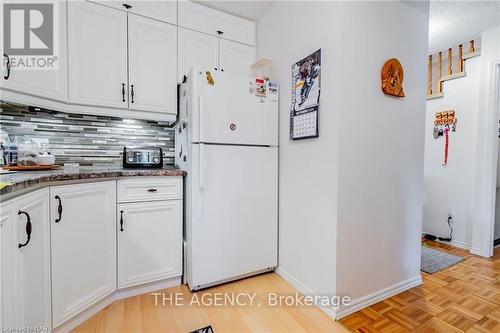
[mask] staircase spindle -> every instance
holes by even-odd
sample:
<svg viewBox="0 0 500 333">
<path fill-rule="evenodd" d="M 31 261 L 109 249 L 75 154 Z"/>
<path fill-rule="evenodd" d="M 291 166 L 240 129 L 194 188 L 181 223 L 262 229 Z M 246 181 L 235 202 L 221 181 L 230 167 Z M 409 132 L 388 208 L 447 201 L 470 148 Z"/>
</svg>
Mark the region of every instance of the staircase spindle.
<svg viewBox="0 0 500 333">
<path fill-rule="evenodd" d="M 432 55 L 429 55 L 428 66 L 428 95 L 432 95 Z"/>
<path fill-rule="evenodd" d="M 463 50 L 462 52 L 463 45 L 461 44 L 460 43 L 458 53 L 458 57 L 457 61 L 458 61 L 457 65 L 457 69 L 458 73 L 464 72 L 463 71 Z"/>
<path fill-rule="evenodd" d="M 442 75 L 442 52 L 441 50 L 438 54 L 438 76 L 437 85 L 438 93 L 442 93 L 442 80 L 441 82 Z"/>
<path fill-rule="evenodd" d="M 449 48 L 448 51 L 448 68 L 447 75 L 451 75 L 452 73 L 452 48 Z"/>
</svg>

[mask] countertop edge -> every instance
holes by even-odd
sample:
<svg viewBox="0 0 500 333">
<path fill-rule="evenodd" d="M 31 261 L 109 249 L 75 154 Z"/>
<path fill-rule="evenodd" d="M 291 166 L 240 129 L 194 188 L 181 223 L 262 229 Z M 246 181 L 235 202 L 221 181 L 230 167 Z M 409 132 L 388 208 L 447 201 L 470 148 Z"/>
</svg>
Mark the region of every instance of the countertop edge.
<svg viewBox="0 0 500 333">
<path fill-rule="evenodd" d="M 178 169 L 139 169 L 126 169 L 120 170 L 105 171 L 101 170 L 82 172 L 75 170 L 74 172 L 62 173 L 56 173 L 49 175 L 44 175 L 36 176 L 15 182 L 6 181 L 6 183 L 11 183 L 0 190 L 0 203 L 11 199 L 19 195 L 25 194 L 30 189 L 36 190 L 46 186 L 54 186 L 55 183 L 68 181 L 108 179 L 109 177 L 110 180 L 125 177 L 156 177 L 160 176 L 173 177 L 183 177 L 187 175 L 185 171 Z"/>
</svg>

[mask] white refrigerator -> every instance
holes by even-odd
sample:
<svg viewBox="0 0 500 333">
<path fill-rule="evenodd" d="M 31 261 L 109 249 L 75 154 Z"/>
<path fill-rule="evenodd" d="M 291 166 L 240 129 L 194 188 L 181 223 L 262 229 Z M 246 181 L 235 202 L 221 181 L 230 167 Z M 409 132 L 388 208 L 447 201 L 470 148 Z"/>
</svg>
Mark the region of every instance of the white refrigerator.
<svg viewBox="0 0 500 333">
<path fill-rule="evenodd" d="M 278 101 L 267 98 L 256 97 L 251 86 L 251 79 L 244 77 L 235 77 L 223 72 L 211 72 L 209 78 L 206 71 L 194 67 L 179 90 L 179 119 L 175 129 L 175 161 L 177 166 L 188 172 L 185 181 L 184 273 L 186 282 L 191 290 L 201 289 L 274 269 L 277 265 L 278 233 Z"/>
</svg>

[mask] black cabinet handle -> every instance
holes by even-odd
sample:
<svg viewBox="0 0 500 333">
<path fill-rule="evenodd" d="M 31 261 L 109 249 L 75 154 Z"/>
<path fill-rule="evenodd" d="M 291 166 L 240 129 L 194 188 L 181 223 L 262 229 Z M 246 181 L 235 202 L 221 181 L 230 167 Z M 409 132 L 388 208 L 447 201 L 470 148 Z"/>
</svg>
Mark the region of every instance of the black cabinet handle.
<svg viewBox="0 0 500 333">
<path fill-rule="evenodd" d="M 217 34 L 219 35 L 223 35 L 224 32 L 220 30 L 217 30 Z"/>
<path fill-rule="evenodd" d="M 131 85 L 131 103 L 134 103 L 134 93 L 135 95 L 134 90 L 134 85 Z"/>
<path fill-rule="evenodd" d="M 120 213 L 121 214 L 120 219 L 120 231 L 122 232 L 124 231 L 123 226 L 123 212 L 125 211 L 121 210 Z"/>
<path fill-rule="evenodd" d="M 11 64 L 9 55 L 8 55 L 4 53 L 3 55 L 7 60 L 6 65 L 7 73 L 4 77 L 5 80 L 8 80 L 10 76 L 11 68 Z"/>
<path fill-rule="evenodd" d="M 62 207 L 62 203 L 61 198 L 57 195 L 56 194 L 55 199 L 57 199 L 59 201 L 58 205 L 58 209 L 57 209 L 59 217 L 56 220 L 55 218 L 55 223 L 59 223 L 61 221 L 63 208 Z"/>
<path fill-rule="evenodd" d="M 130 5 L 125 3 L 123 4 L 122 4 L 126 9 L 130 9 L 133 7 Z"/>
<path fill-rule="evenodd" d="M 151 189 L 146 190 L 149 192 L 155 192 L 159 191 L 155 188 L 151 188 Z"/>
<path fill-rule="evenodd" d="M 30 215 L 26 212 L 20 210 L 18 211 L 18 215 L 25 214 L 27 219 L 26 228 L 27 241 L 23 244 L 19 243 L 18 248 L 21 248 L 25 246 L 30 242 L 32 230 L 32 225 Z"/>
<path fill-rule="evenodd" d="M 125 83 L 122 83 L 122 102 L 125 102 Z"/>
</svg>

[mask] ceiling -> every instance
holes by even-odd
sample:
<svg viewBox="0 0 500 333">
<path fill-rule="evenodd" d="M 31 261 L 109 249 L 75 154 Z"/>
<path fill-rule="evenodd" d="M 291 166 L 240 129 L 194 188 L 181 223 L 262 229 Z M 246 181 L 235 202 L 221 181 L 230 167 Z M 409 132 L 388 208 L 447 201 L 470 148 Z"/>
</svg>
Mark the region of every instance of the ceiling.
<svg viewBox="0 0 500 333">
<path fill-rule="evenodd" d="M 241 0 L 237 1 L 213 0 L 195 0 L 193 1 L 209 7 L 231 14 L 252 20 L 256 21 L 264 11 L 271 3 L 271 0 L 267 1 L 263 0 Z"/>
<path fill-rule="evenodd" d="M 500 0 L 494 1 L 477 1 L 473 0 L 465 1 L 445 1 L 431 0 L 430 4 L 429 33 L 429 52 L 431 53 L 466 42 L 470 39 L 480 37 L 481 32 L 500 24 Z M 210 7 L 231 14 L 256 21 L 266 9 L 271 4 L 273 0 L 193 0 L 208 7 Z"/>
<path fill-rule="evenodd" d="M 430 1 L 430 8 L 429 31 L 429 53 L 434 53 L 437 51 L 451 47 L 464 42 L 470 39 L 480 37 L 481 32 L 500 24 L 500 1 Z"/>
</svg>

